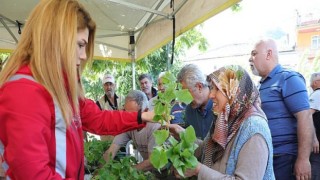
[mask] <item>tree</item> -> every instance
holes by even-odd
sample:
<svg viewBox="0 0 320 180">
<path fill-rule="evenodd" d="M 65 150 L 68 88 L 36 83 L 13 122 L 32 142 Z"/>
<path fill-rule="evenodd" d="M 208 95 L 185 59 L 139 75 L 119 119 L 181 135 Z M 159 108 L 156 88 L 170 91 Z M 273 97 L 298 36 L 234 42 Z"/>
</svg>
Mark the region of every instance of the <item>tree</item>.
<svg viewBox="0 0 320 180">
<path fill-rule="evenodd" d="M 2 68 L 10 54 L 11 53 L 0 53 L 0 70 L 1 72 Z"/>
<path fill-rule="evenodd" d="M 133 88 L 132 81 L 132 70 L 131 63 L 127 63 L 114 61 L 106 61 L 96 60 L 84 71 L 83 81 L 87 97 L 96 100 L 103 94 L 103 89 L 101 83 L 101 77 L 106 73 L 110 73 L 116 77 L 117 89 L 118 94 L 126 95 Z M 200 32 L 197 28 L 201 28 L 201 26 L 188 31 L 183 34 L 176 39 L 174 55 L 175 56 L 175 60 L 171 66 L 170 70 L 175 76 L 180 69 L 182 65 L 181 56 L 185 54 L 188 49 L 193 46 L 197 46 L 200 51 L 204 51 L 208 48 L 208 43 L 204 36 Z M 157 80 L 159 73 L 167 70 L 167 59 L 169 58 L 167 49 L 171 49 L 166 45 L 152 53 L 136 63 L 136 75 L 135 79 L 138 79 L 138 76 L 143 73 L 149 73 L 152 75 L 153 79 Z M 138 81 L 136 86 L 139 87 Z"/>
<path fill-rule="evenodd" d="M 306 49 L 303 53 L 300 59 L 297 69 L 297 71 L 303 75 L 306 81 L 307 85 L 308 88 L 310 84 L 310 82 L 309 81 L 312 73 L 316 72 L 320 72 L 320 51 L 318 51 L 315 53 L 315 57 L 313 59 L 309 59 L 308 57 L 310 53 L 310 49 Z"/>
</svg>

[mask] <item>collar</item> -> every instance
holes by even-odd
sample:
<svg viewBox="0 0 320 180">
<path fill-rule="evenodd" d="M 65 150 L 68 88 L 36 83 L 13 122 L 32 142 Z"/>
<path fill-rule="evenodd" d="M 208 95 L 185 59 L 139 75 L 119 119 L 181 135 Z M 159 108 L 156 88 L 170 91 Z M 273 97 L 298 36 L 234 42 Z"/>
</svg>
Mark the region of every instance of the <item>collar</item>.
<svg viewBox="0 0 320 180">
<path fill-rule="evenodd" d="M 113 105 L 106 94 L 104 96 L 105 104 L 107 101 L 113 110 L 118 110 L 118 102 L 117 101 L 118 97 L 115 93 L 114 96 L 114 103 Z"/>
<path fill-rule="evenodd" d="M 151 89 L 152 97 L 158 96 L 157 95 L 157 88 L 156 90 L 153 86 Z"/>
<path fill-rule="evenodd" d="M 17 74 L 23 74 L 32 76 L 31 67 L 30 69 L 29 65 L 25 65 L 21 67 L 17 72 Z"/>
<path fill-rule="evenodd" d="M 204 116 L 206 116 L 208 112 L 210 112 L 212 110 L 213 102 L 211 99 L 209 99 L 203 111 L 202 112 L 201 107 L 196 108 L 197 111 Z"/>
<path fill-rule="evenodd" d="M 264 82 L 265 80 L 270 78 L 271 79 L 279 72 L 284 68 L 279 64 L 277 65 L 273 68 L 273 70 L 268 74 L 269 75 L 264 78 L 261 78 L 260 83 L 260 84 Z"/>
<path fill-rule="evenodd" d="M 117 93 L 114 94 L 114 99 L 117 99 L 119 97 L 115 94 Z M 105 99 L 109 97 L 105 94 L 104 97 L 105 95 Z"/>
</svg>

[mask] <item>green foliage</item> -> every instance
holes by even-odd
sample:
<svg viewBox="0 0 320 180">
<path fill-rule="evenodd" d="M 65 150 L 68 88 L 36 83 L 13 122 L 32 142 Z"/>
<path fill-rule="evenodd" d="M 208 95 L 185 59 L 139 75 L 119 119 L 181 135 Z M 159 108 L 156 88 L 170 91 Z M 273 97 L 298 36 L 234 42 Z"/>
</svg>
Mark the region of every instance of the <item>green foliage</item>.
<svg viewBox="0 0 320 180">
<path fill-rule="evenodd" d="M 242 8 L 239 3 L 237 3 L 231 6 L 231 10 L 234 12 L 238 12 L 242 10 Z"/>
<path fill-rule="evenodd" d="M 154 121 L 159 121 L 160 119 L 161 124 L 169 123 L 172 118 L 171 117 L 170 112 L 172 108 L 172 101 L 176 100 L 180 102 L 184 102 L 184 103 L 188 104 L 192 101 L 192 97 L 188 90 L 184 90 L 178 89 L 178 84 L 175 77 L 171 72 L 167 71 L 162 78 L 164 86 L 165 86 L 165 92 L 158 92 L 158 98 L 154 100 L 155 105 L 154 110 L 155 116 Z"/>
<path fill-rule="evenodd" d="M 319 49 L 316 53 L 315 51 L 315 56 L 313 59 L 309 59 L 308 57 L 310 53 L 310 49 L 306 49 L 300 59 L 297 69 L 297 71 L 303 75 L 306 81 L 308 88 L 310 85 L 310 78 L 312 73 L 316 72 L 320 72 L 320 51 Z"/>
<path fill-rule="evenodd" d="M 157 145 L 153 151 L 150 157 L 150 161 L 154 167 L 159 170 L 165 166 L 170 162 L 178 172 L 180 176 L 184 177 L 184 173 L 187 169 L 191 168 L 195 168 L 198 162 L 197 158 L 194 156 L 194 152 L 198 146 L 197 144 L 194 144 L 196 137 L 195 132 L 192 126 L 189 126 L 184 132 L 180 133 L 180 140 L 179 142 L 171 136 L 169 137 L 168 133 L 164 133 L 163 131 L 157 135 L 156 139 Z M 168 143 L 163 143 L 161 144 L 157 143 L 163 141 L 157 141 L 157 138 L 163 139 L 168 137 Z"/>
<path fill-rule="evenodd" d="M 94 100 L 98 100 L 103 94 L 104 96 L 104 92 L 101 79 L 100 77 L 104 76 L 103 75 L 102 73 L 96 72 L 92 70 L 87 70 L 83 72 L 82 81 L 83 85 L 85 88 L 85 96 L 90 98 Z"/>
<path fill-rule="evenodd" d="M 155 147 L 150 157 L 150 161 L 155 168 L 160 172 L 161 168 L 165 167 L 169 162 L 171 163 L 182 177 L 184 177 L 184 173 L 186 169 L 191 168 L 195 168 L 198 162 L 194 155 L 194 151 L 198 146 L 194 143 L 196 139 L 195 131 L 192 126 L 189 126 L 184 132 L 180 133 L 180 142 L 179 142 L 169 135 L 169 130 L 167 129 L 158 130 L 154 132 L 155 141 L 158 146 Z M 189 103 L 192 101 L 192 97 L 188 90 L 183 90 L 177 89 L 178 85 L 175 78 L 171 73 L 167 71 L 163 77 L 163 83 L 166 89 L 164 93 L 159 92 L 159 98 L 155 100 L 155 106 L 154 110 L 155 116 L 154 120 L 159 121 L 163 124 L 169 124 L 171 119 L 170 112 L 172 106 L 172 101 L 178 99 L 180 102 Z"/>
<path fill-rule="evenodd" d="M 103 154 L 110 146 L 112 142 L 110 141 L 102 141 L 98 140 L 92 136 L 90 141 L 84 143 L 84 153 L 87 161 L 87 165 L 86 167 L 88 171 L 93 170 L 105 163 L 104 159 L 103 158 Z"/>
<path fill-rule="evenodd" d="M 11 53 L 0 53 L 0 70 L 1 72 L 2 68 L 4 65 L 10 54 Z"/>
<path fill-rule="evenodd" d="M 139 171 L 135 168 L 133 166 L 137 164 L 137 160 L 133 157 L 132 156 L 128 156 L 123 158 L 118 161 L 113 160 L 108 163 L 106 163 L 103 167 L 98 170 L 98 174 L 92 179 L 99 180 L 150 180 L 155 179 L 152 173 L 145 173 L 141 171 Z"/>
<path fill-rule="evenodd" d="M 100 180 L 151 180 L 155 179 L 153 174 L 149 172 L 144 173 L 144 172 L 138 170 L 133 166 L 137 164 L 135 157 L 129 156 L 124 157 L 119 160 L 111 160 L 110 162 L 106 163 L 103 158 L 103 154 L 111 145 L 112 141 L 102 141 L 98 140 L 92 136 L 90 136 L 90 141 L 84 143 L 84 151 L 87 162 L 86 168 L 93 177 L 92 179 Z"/>
<path fill-rule="evenodd" d="M 160 72 L 166 71 L 169 69 L 174 75 L 179 72 L 183 64 L 180 58 L 184 55 L 187 50 L 195 44 L 201 51 L 205 51 L 208 47 L 208 43 L 204 36 L 200 32 L 197 28 L 201 28 L 201 26 L 196 27 L 184 33 L 176 38 L 175 49 L 175 56 L 174 61 L 172 65 L 168 65 L 168 59 L 171 59 L 171 47 L 170 43 L 155 51 L 141 60 L 138 61 L 135 66 L 136 73 L 136 77 L 133 78 L 136 80 L 136 87 L 139 87 L 138 76 L 144 73 L 150 73 L 155 81 L 154 83 L 156 84 L 157 78 Z M 133 89 L 132 78 L 132 64 L 130 63 L 114 61 L 107 61 L 95 60 L 90 67 L 85 70 L 83 78 L 83 82 L 86 93 L 86 97 L 96 100 L 104 94 L 103 89 L 101 83 L 101 79 L 105 73 L 109 73 L 115 76 L 117 86 L 116 90 L 117 94 L 125 96 L 129 91 Z"/>
</svg>

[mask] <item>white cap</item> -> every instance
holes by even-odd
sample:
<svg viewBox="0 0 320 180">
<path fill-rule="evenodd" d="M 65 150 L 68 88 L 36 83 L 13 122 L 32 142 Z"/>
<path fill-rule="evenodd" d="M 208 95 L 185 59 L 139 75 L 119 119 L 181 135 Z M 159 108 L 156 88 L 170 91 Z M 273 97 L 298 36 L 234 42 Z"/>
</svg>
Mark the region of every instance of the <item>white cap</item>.
<svg viewBox="0 0 320 180">
<path fill-rule="evenodd" d="M 115 84 L 115 80 L 113 76 L 109 74 L 107 74 L 103 77 L 102 82 L 104 84 L 108 82 Z"/>
</svg>

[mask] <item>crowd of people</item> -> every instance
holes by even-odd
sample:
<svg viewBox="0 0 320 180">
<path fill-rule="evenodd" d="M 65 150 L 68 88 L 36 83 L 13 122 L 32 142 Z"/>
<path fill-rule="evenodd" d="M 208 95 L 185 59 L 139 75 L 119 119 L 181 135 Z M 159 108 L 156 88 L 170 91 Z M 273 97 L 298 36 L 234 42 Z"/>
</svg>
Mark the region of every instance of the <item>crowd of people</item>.
<svg viewBox="0 0 320 180">
<path fill-rule="evenodd" d="M 95 102 L 85 97 L 80 76 L 88 61 L 92 60 L 96 25 L 87 11 L 77 0 L 46 0 L 39 3 L 31 13 L 22 33 L 16 49 L 0 73 L 0 178 L 21 179 L 84 179 L 84 162 L 83 131 L 103 136 L 101 140 L 112 140 L 112 144 L 102 157 L 107 161 L 113 159 L 118 150 L 131 140 L 144 159 L 134 167 L 147 172 L 153 170 L 149 157 L 155 145 L 153 133 L 162 126 L 153 121 L 153 101 L 166 90 L 162 80 L 163 73 L 159 73 L 156 90 L 151 74 L 143 74 L 138 77 L 141 90 L 131 90 L 124 100 L 116 94 L 116 78 L 110 74 L 103 76 L 102 83 L 105 94 Z M 198 160 L 195 168 L 186 170 L 185 177 L 197 176 L 198 179 L 258 179 L 271 180 L 276 179 L 292 180 L 320 179 L 319 139 L 320 135 L 320 72 L 313 73 L 309 82 L 313 92 L 308 96 L 305 79 L 300 73 L 285 68 L 279 64 L 279 55 L 275 41 L 271 39 L 261 39 L 254 44 L 249 60 L 250 67 L 254 75 L 261 77 L 258 85 L 255 84 L 245 69 L 237 65 L 224 66 L 206 76 L 197 65 L 189 64 L 184 66 L 176 76 L 183 89 L 188 89 L 194 100 L 189 105 L 173 100 L 171 113 L 174 117 L 168 127 L 175 138 L 188 126 L 193 126 L 197 137 L 196 142 L 199 146 L 194 153 Z M 171 175 L 181 178 L 174 168 L 170 170 Z M 111 135 L 104 139 L 105 135 Z"/>
</svg>

